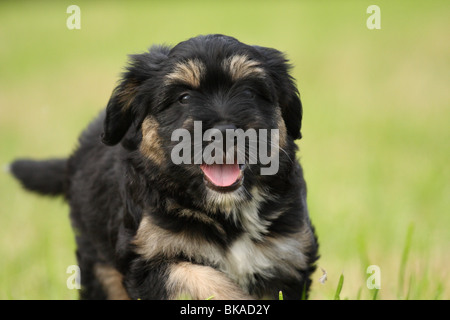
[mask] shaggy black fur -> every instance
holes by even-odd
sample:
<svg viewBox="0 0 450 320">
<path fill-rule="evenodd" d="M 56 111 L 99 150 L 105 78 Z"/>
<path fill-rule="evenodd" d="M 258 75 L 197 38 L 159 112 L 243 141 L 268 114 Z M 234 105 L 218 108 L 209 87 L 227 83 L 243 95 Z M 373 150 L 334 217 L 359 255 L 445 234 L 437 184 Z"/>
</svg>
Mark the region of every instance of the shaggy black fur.
<svg viewBox="0 0 450 320">
<path fill-rule="evenodd" d="M 185 295 L 197 299 L 204 299 L 212 295 L 218 299 L 275 298 L 281 289 L 286 299 L 299 299 L 309 289 L 318 247 L 306 206 L 306 189 L 301 167 L 295 159 L 297 148 L 294 140 L 300 138 L 302 106 L 285 58 L 278 50 L 246 45 L 233 38 L 221 35 L 208 35 L 190 39 L 173 47 L 154 46 L 146 53 L 130 56 L 130 64 L 112 95 L 106 109 L 82 133 L 77 150 L 68 159 L 43 161 L 17 160 L 11 166 L 12 173 L 20 180 L 25 188 L 44 194 L 63 194 L 70 205 L 70 216 L 76 236 L 78 262 L 81 269 L 81 298 L 90 299 L 117 298 L 148 299 L 174 299 Z M 175 165 L 170 159 L 171 151 L 178 141 L 171 141 L 171 135 L 177 127 L 193 131 L 193 121 L 202 121 L 203 131 L 225 123 L 241 129 L 280 129 L 279 172 L 274 175 L 260 175 L 261 164 L 248 164 L 244 167 L 242 185 L 236 190 L 218 190 L 209 186 L 198 164 Z"/>
</svg>

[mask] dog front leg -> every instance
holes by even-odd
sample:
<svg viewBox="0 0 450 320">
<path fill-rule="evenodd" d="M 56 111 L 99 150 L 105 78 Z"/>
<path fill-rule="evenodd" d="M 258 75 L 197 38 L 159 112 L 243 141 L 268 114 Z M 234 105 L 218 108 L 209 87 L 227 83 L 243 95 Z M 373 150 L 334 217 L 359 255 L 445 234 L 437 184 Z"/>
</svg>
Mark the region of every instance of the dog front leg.
<svg viewBox="0 0 450 320">
<path fill-rule="evenodd" d="M 195 264 L 188 262 L 174 262 L 150 261 L 139 258 L 133 262 L 128 274 L 125 277 L 125 285 L 129 294 L 132 299 L 190 299 L 201 300 L 205 299 L 226 300 L 238 300 L 251 299 L 251 296 L 246 293 L 223 273 L 211 267 Z"/>
<path fill-rule="evenodd" d="M 177 299 L 183 297 L 200 300 L 210 298 L 217 300 L 236 300 L 251 299 L 250 295 L 246 294 L 240 287 L 233 282 L 223 273 L 211 267 L 199 265 L 187 262 L 181 262 L 170 265 L 168 272 L 168 279 L 166 283 L 166 287 L 169 294 L 169 299 Z"/>
</svg>

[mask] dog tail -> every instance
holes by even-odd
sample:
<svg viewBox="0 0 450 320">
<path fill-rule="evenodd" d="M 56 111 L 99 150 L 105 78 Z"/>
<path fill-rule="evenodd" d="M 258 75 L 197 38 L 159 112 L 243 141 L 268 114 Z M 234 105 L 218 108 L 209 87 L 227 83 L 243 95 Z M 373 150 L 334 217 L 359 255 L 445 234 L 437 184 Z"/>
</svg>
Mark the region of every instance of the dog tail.
<svg viewBox="0 0 450 320">
<path fill-rule="evenodd" d="M 55 196 L 65 193 L 65 183 L 67 175 L 67 159 L 51 159 L 39 161 L 38 160 L 22 159 L 18 159 L 11 164 L 8 169 L 21 183 L 24 188 L 30 191 L 33 191 L 45 195 Z"/>
</svg>

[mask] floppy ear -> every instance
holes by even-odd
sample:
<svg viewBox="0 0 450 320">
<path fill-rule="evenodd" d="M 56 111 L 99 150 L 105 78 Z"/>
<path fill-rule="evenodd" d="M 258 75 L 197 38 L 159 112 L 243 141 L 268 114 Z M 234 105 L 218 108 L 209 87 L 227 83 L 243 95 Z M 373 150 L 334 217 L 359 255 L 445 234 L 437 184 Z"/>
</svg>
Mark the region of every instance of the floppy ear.
<svg viewBox="0 0 450 320">
<path fill-rule="evenodd" d="M 101 137 L 104 144 L 112 146 L 120 142 L 139 113 L 145 112 L 139 107 L 140 95 L 140 90 L 142 86 L 147 80 L 152 78 L 160 68 L 161 63 L 166 59 L 170 48 L 161 46 L 153 46 L 148 52 L 130 56 L 129 64 L 125 73 L 123 73 L 122 79 L 114 90 L 106 107 L 106 116 L 104 122 L 104 130 Z"/>
<path fill-rule="evenodd" d="M 279 105 L 281 109 L 282 117 L 286 125 L 288 135 L 290 135 L 294 140 L 302 137 L 300 129 L 301 129 L 302 113 L 302 105 L 300 99 L 298 90 L 295 84 L 294 78 L 289 73 L 291 67 L 288 63 L 288 61 L 281 52 L 275 49 L 255 46 L 255 47 L 264 58 L 270 75 L 271 76 L 277 91 Z"/>
</svg>

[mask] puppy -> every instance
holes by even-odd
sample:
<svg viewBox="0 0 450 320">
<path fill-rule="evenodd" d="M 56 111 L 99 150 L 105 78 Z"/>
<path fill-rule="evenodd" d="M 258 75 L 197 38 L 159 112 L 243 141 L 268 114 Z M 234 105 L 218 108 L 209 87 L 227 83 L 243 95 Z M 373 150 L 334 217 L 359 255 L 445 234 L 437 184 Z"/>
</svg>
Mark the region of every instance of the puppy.
<svg viewBox="0 0 450 320">
<path fill-rule="evenodd" d="M 77 243 L 77 258 L 81 273 L 81 299 L 205 299 L 209 297 L 216 299 L 276 299 L 281 290 L 285 299 L 300 299 L 307 296 L 318 255 L 318 243 L 308 215 L 305 184 L 301 167 L 296 159 L 297 146 L 294 141 L 301 138 L 302 105 L 286 59 L 282 53 L 274 49 L 243 44 L 234 38 L 222 35 L 208 35 L 192 38 L 173 47 L 153 46 L 145 53 L 130 56 L 129 64 L 103 112 L 81 133 L 78 149 L 68 158 L 43 161 L 17 159 L 11 166 L 12 172 L 25 188 L 47 195 L 64 195 L 70 207 L 70 216 Z M 232 133 L 231 146 L 220 148 L 220 135 Z M 255 147 L 277 156 L 263 162 L 265 152 L 256 152 Z M 239 147 L 236 142 L 243 134 L 244 142 Z M 214 152 L 207 152 L 214 142 Z"/>
</svg>

